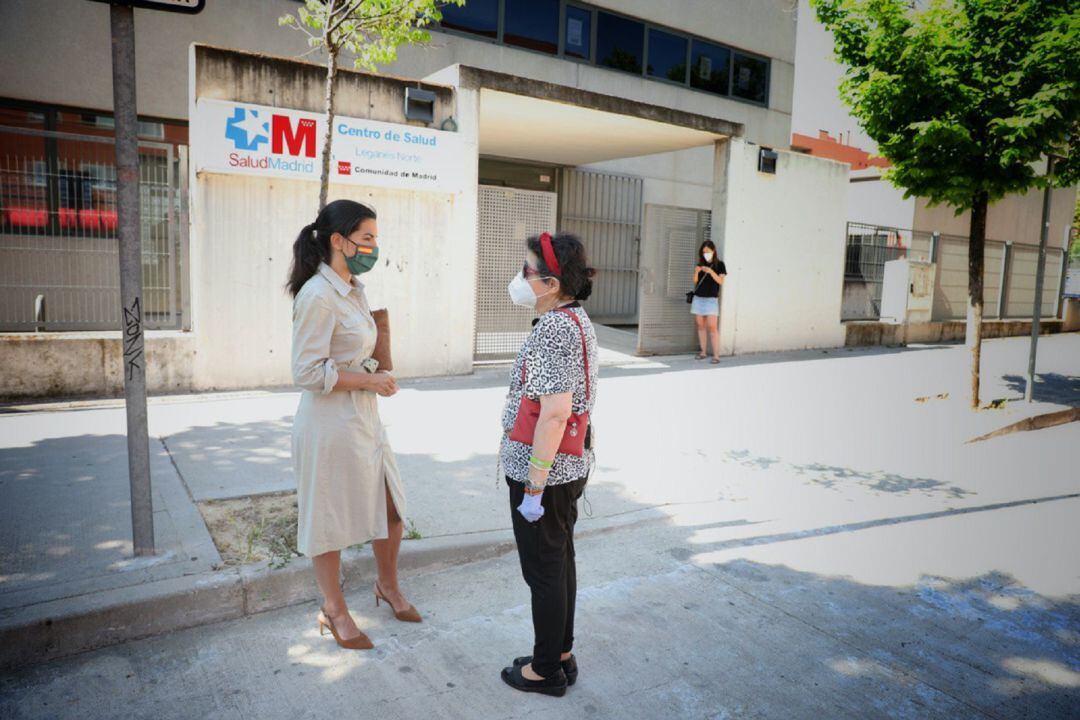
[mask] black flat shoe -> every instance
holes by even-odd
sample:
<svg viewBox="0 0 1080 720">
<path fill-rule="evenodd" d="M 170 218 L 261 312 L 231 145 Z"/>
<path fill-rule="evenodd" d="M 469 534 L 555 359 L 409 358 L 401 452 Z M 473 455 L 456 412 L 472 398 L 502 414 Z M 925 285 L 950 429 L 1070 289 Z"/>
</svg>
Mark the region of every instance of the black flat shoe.
<svg viewBox="0 0 1080 720">
<path fill-rule="evenodd" d="M 551 696 L 560 697 L 565 695 L 567 687 L 567 678 L 561 668 L 552 676 L 539 681 L 531 680 L 523 677 L 521 666 L 505 667 L 501 673 L 502 680 L 508 685 L 519 691 L 528 692 L 534 692 Z"/>
<path fill-rule="evenodd" d="M 577 679 L 578 673 L 578 668 L 575 655 L 571 655 L 569 659 L 560 661 L 560 665 L 566 676 L 568 686 L 574 685 Z M 513 663 L 515 667 L 522 667 L 532 662 L 532 656 L 525 656 L 514 659 Z"/>
</svg>

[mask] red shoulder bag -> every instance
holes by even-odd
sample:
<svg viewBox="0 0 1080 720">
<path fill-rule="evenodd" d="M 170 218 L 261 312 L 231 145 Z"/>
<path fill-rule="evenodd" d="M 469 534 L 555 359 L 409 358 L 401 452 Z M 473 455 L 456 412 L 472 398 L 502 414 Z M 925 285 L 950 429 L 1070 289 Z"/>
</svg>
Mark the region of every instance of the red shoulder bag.
<svg viewBox="0 0 1080 720">
<path fill-rule="evenodd" d="M 523 395 L 513 429 L 509 436 L 511 440 L 532 446 L 537 423 L 540 415 L 541 407 L 540 402 Z M 589 411 L 578 414 L 571 413 L 557 452 L 580 457 L 584 452 L 584 445 L 589 422 Z M 571 317 L 581 332 L 586 386 L 586 399 L 587 407 L 591 396 L 589 365 L 585 334 L 581 323 L 576 314 L 569 310 L 562 309 L 558 312 L 563 312 Z M 522 374 L 523 391 L 526 378 L 526 365 L 523 361 Z"/>
</svg>

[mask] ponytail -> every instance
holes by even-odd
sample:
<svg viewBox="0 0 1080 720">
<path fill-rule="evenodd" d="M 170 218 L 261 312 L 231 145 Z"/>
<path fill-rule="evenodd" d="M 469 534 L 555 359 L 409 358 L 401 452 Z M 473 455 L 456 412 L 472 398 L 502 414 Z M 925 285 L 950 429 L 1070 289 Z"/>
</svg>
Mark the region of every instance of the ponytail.
<svg viewBox="0 0 1080 720">
<path fill-rule="evenodd" d="M 377 218 L 375 211 L 369 207 L 354 201 L 342 199 L 327 204 L 320 212 L 316 221 L 303 227 L 293 244 L 293 260 L 285 290 L 294 298 L 308 280 L 317 274 L 321 263 L 331 263 L 331 248 L 330 239 L 335 232 L 346 237 L 354 232 L 364 220 Z"/>
<path fill-rule="evenodd" d="M 321 263 L 329 261 L 329 243 L 320 243 L 316 229 L 316 223 L 311 223 L 303 227 L 293 244 L 293 260 L 287 285 L 287 290 L 290 295 L 295 297 L 306 282 L 317 273 Z"/>
</svg>

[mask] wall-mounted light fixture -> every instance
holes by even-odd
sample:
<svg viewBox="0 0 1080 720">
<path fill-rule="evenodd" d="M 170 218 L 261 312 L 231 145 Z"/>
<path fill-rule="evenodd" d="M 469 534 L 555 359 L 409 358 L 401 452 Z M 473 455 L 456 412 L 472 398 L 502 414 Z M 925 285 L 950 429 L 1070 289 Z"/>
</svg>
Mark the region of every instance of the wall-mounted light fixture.
<svg viewBox="0 0 1080 720">
<path fill-rule="evenodd" d="M 434 104 L 436 97 L 434 92 L 408 86 L 405 90 L 404 113 L 407 120 L 423 122 L 429 124 L 433 123 L 434 113 Z"/>
<path fill-rule="evenodd" d="M 776 169 L 778 153 L 770 148 L 762 147 L 759 150 L 758 165 L 758 171 L 763 173 L 776 174 Z"/>
</svg>

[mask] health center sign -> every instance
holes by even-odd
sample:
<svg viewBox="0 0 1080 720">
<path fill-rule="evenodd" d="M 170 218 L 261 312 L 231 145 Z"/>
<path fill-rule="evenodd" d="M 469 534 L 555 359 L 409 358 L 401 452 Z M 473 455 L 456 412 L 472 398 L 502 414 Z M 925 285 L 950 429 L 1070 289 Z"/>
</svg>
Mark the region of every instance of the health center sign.
<svg viewBox="0 0 1080 720">
<path fill-rule="evenodd" d="M 325 114 L 201 98 L 197 102 L 191 130 L 193 160 L 196 172 L 204 172 L 314 180 L 319 180 L 321 156 L 326 127 Z M 334 118 L 330 182 L 457 194 L 463 190 L 464 145 L 459 134 L 420 127 L 338 116 Z"/>
</svg>

